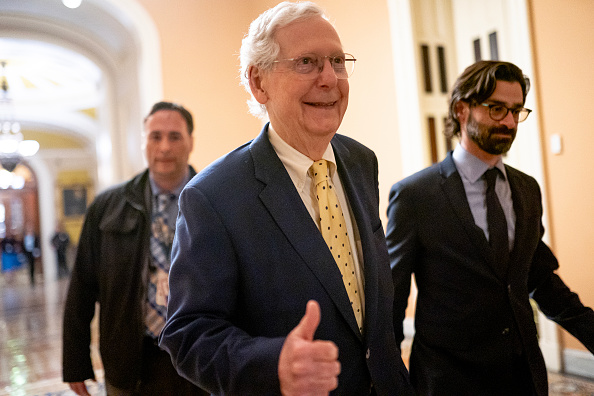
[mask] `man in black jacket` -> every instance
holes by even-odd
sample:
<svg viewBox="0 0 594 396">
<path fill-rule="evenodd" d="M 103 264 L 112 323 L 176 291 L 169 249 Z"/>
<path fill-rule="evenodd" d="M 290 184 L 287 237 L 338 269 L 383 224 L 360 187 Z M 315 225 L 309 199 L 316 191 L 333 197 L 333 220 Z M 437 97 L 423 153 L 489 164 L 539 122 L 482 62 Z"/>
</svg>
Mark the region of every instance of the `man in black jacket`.
<svg viewBox="0 0 594 396">
<path fill-rule="evenodd" d="M 91 338 L 90 324 L 95 312 L 96 302 L 100 305 L 99 324 L 99 344 L 108 395 L 200 395 L 205 393 L 178 375 L 172 365 L 168 354 L 158 348 L 156 341 L 163 324 L 168 292 L 167 279 L 170 260 L 170 244 L 175 227 L 178 194 L 196 172 L 187 164 L 193 145 L 193 118 L 183 106 L 168 102 L 156 103 L 144 121 L 145 152 L 149 168 L 133 178 L 98 195 L 88 210 L 81 235 L 65 307 L 63 331 L 63 379 L 77 395 L 89 395 L 84 380 L 95 378 L 89 350 Z"/>
</svg>

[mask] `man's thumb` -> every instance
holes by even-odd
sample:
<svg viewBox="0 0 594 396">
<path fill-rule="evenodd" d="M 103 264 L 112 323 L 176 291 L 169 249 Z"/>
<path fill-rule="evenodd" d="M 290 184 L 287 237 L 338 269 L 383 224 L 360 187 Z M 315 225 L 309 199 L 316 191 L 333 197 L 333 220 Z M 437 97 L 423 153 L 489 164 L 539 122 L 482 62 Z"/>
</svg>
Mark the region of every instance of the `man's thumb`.
<svg viewBox="0 0 594 396">
<path fill-rule="evenodd" d="M 314 300 L 309 300 L 306 306 L 306 311 L 299 324 L 294 328 L 293 333 L 300 338 L 310 341 L 312 341 L 316 330 L 319 324 L 321 316 L 320 308 L 318 303 Z"/>
</svg>

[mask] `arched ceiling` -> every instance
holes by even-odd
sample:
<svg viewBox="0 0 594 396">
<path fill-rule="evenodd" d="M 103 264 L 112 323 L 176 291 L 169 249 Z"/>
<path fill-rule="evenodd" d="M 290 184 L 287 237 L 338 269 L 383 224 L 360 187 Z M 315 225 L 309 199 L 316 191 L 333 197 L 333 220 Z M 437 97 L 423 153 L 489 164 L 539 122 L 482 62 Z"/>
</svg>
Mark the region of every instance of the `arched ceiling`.
<svg viewBox="0 0 594 396">
<path fill-rule="evenodd" d="M 159 35 L 149 13 L 135 0 L 82 0 L 81 6 L 75 9 L 66 8 L 60 0 L 0 0 L 0 61 L 6 60 L 9 86 L 15 117 L 20 123 L 24 138 L 38 140 L 41 146 L 36 167 L 37 171 L 43 168 L 42 161 L 64 158 L 88 158 L 87 165 L 96 167 L 97 181 L 100 186 L 106 186 L 135 173 L 146 165 L 140 148 L 141 117 L 154 101 L 162 97 Z"/>
<path fill-rule="evenodd" d="M 102 75 L 101 70 L 87 58 L 75 52 L 53 44 L 26 39 L 0 37 L 0 62 L 5 62 L 5 67 L 0 69 L 0 80 L 6 79 L 8 90 L 8 97 L 12 102 L 15 109 L 22 106 L 31 107 L 55 107 L 56 105 L 70 109 L 90 108 L 95 107 L 100 99 L 100 86 Z"/>
<path fill-rule="evenodd" d="M 84 32 L 88 39 L 98 43 L 108 52 L 112 54 L 121 55 L 131 46 L 129 29 L 131 23 L 122 13 L 110 12 L 110 2 L 103 0 L 83 0 L 81 6 L 75 9 L 66 8 L 60 0 L 1 0 L 0 5 L 0 18 L 5 19 L 35 19 L 41 21 L 46 21 L 54 25 L 60 25 L 74 31 Z M 0 33 L 3 26 L 0 25 Z"/>
<path fill-rule="evenodd" d="M 117 65 L 118 59 L 124 59 L 133 39 L 126 27 L 127 23 L 124 16 L 113 17 L 118 14 L 105 12 L 110 3 L 103 0 L 84 0 L 78 9 L 70 9 L 64 6 L 60 0 L 0 0 L 0 62 L 5 63 L 5 67 L 0 69 L 0 80 L 5 79 L 7 83 L 10 111 L 21 124 L 25 137 L 30 138 L 31 132 L 39 136 L 39 132 L 50 132 L 45 141 L 52 140 L 61 129 L 70 134 L 70 139 L 77 139 L 76 129 L 84 131 L 99 130 L 100 126 L 100 112 L 106 98 L 104 71 L 106 67 Z M 83 133 L 80 142 L 93 143 L 92 135 Z M 108 62 L 100 67 L 93 58 Z M 78 48 L 85 48 L 86 53 L 79 52 Z"/>
</svg>

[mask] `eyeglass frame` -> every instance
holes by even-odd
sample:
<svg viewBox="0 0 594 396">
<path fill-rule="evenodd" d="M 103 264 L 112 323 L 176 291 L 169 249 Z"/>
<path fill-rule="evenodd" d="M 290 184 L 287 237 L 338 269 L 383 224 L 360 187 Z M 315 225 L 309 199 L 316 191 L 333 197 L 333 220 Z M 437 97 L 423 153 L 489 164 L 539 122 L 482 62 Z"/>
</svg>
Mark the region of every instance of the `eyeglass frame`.
<svg viewBox="0 0 594 396">
<path fill-rule="evenodd" d="M 329 60 L 332 68 L 337 79 L 346 80 L 351 77 L 354 72 L 357 59 L 352 54 L 346 53 L 335 55 L 323 56 L 313 53 L 307 53 L 297 57 L 291 58 L 279 59 L 272 62 L 274 63 L 289 62 L 293 62 L 290 67 L 295 73 L 308 79 L 314 79 L 324 70 L 326 58 Z M 314 67 L 310 72 L 302 73 L 296 70 L 297 66 L 297 61 L 304 58 L 308 58 L 309 57 L 316 60 Z M 344 61 L 346 77 L 339 76 L 334 66 L 335 65 L 334 60 L 338 58 L 343 58 Z M 352 62 L 352 69 L 350 73 L 347 73 L 346 62 Z M 315 67 L 317 65 L 318 72 L 314 75 Z M 321 61 L 321 66 L 317 63 Z M 347 58 L 348 55 L 352 58 Z"/>
<path fill-rule="evenodd" d="M 477 103 L 475 105 L 486 107 L 489 109 L 489 117 L 494 121 L 500 121 L 506 118 L 511 111 L 513 119 L 518 123 L 525 121 L 528 117 L 532 110 L 524 107 L 516 108 L 510 108 L 502 104 Z M 496 118 L 492 115 L 494 107 L 501 107 L 506 109 L 505 114 L 500 118 Z M 526 112 L 526 116 L 522 119 L 520 119 L 520 115 L 522 112 Z"/>
</svg>

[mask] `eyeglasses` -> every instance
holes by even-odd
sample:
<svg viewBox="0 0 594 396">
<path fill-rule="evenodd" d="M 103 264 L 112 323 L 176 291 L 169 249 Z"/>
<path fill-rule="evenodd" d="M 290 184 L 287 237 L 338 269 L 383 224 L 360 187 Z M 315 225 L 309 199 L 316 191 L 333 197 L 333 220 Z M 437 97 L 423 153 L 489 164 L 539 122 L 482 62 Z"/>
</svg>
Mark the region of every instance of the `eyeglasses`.
<svg viewBox="0 0 594 396">
<path fill-rule="evenodd" d="M 516 122 L 521 122 L 525 121 L 532 110 L 525 108 L 509 108 L 503 105 L 499 104 L 495 104 L 481 103 L 480 106 L 489 107 L 489 115 L 492 120 L 496 121 L 500 121 L 504 119 L 510 111 L 513 117 Z"/>
<path fill-rule="evenodd" d="M 328 59 L 338 79 L 346 79 L 351 76 L 354 71 L 356 59 L 350 54 L 343 54 L 332 56 L 320 56 L 316 54 L 305 54 L 299 57 L 293 58 L 276 60 L 274 63 L 289 62 L 291 68 L 304 79 L 315 79 L 322 71 L 325 65 L 325 60 Z"/>
</svg>

